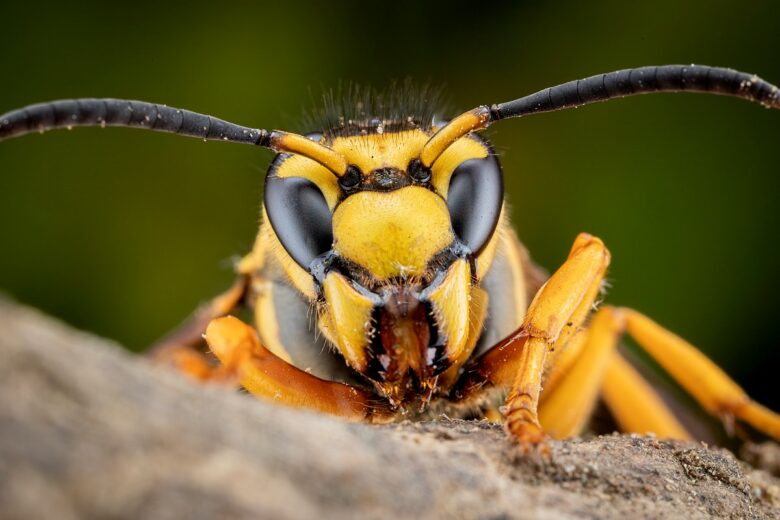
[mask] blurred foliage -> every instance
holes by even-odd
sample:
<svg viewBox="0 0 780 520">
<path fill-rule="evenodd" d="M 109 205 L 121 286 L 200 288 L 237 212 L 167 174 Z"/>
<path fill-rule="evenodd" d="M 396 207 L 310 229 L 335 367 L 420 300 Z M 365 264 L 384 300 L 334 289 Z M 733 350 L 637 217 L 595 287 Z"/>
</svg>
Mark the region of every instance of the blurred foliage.
<svg viewBox="0 0 780 520">
<path fill-rule="evenodd" d="M 406 76 L 444 86 L 458 109 L 511 99 L 560 82 L 629 66 L 694 62 L 738 68 L 780 83 L 780 3 L 775 0 L 735 3 L 723 0 L 582 3 L 568 0 L 555 2 L 414 2 L 142 3 L 86 2 L 66 8 L 56 2 L 6 3 L 0 8 L 5 45 L 0 57 L 0 112 L 37 101 L 71 97 L 102 96 L 148 100 L 200 111 L 252 126 L 296 129 L 302 112 L 320 92 L 344 79 L 379 86 Z M 710 96 L 673 95 L 636 98 L 496 125 L 488 133 L 503 157 L 514 224 L 537 261 L 550 270 L 561 264 L 575 235 L 584 229 L 605 239 L 613 254 L 609 301 L 636 307 L 698 345 L 765 403 L 780 408 L 775 372 L 780 363 L 780 343 L 774 330 L 780 292 L 778 226 L 780 115 L 741 101 Z M 230 146 L 125 129 L 86 129 L 17 139 L 0 145 L 0 288 L 19 299 L 138 350 L 174 326 L 201 302 L 230 284 L 232 258 L 249 250 L 256 231 L 264 171 L 272 154 L 249 147 Z"/>
</svg>

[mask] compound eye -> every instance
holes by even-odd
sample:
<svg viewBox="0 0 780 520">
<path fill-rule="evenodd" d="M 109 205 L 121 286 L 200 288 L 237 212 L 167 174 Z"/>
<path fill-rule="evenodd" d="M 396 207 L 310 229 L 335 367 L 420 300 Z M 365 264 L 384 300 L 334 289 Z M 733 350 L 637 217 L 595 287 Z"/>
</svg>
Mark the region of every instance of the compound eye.
<svg viewBox="0 0 780 520">
<path fill-rule="evenodd" d="M 482 159 L 471 159 L 463 162 L 456 168 L 451 177 L 447 198 L 453 229 L 462 242 L 476 255 L 485 247 L 495 231 L 500 214 L 503 200 L 503 178 L 500 165 L 493 153 Z"/>
<path fill-rule="evenodd" d="M 332 248 L 333 237 L 332 232 L 332 215 L 325 199 L 319 188 L 310 180 L 299 177 L 288 177 L 282 178 L 270 175 L 265 178 L 264 203 L 271 225 L 284 248 L 297 264 L 308 271 L 314 259 Z"/>
</svg>

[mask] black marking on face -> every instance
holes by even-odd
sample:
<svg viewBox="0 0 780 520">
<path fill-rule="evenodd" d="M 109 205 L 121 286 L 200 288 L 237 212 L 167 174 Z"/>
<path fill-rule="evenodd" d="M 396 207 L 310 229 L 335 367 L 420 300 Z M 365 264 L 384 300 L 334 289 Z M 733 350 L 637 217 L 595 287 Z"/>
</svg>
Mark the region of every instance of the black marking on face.
<svg viewBox="0 0 780 520">
<path fill-rule="evenodd" d="M 408 171 L 409 175 L 414 182 L 419 185 L 429 186 L 432 175 L 431 169 L 424 166 L 419 158 L 411 160 L 408 166 Z"/>
<path fill-rule="evenodd" d="M 397 168 L 389 167 L 374 169 L 366 178 L 363 187 L 364 190 L 377 191 L 393 191 L 410 185 L 411 181 L 404 171 Z"/>
<path fill-rule="evenodd" d="M 431 302 L 424 302 L 425 309 L 429 322 L 429 331 L 430 337 L 424 360 L 426 376 L 431 377 L 435 376 L 445 371 L 451 365 L 451 361 L 448 356 L 446 350 L 447 343 L 445 338 L 439 334 L 438 326 L 435 322 L 435 315 Z"/>
<path fill-rule="evenodd" d="M 363 375 L 369 379 L 374 381 L 383 382 L 387 379 L 388 373 L 391 369 L 392 361 L 392 353 L 388 353 L 382 341 L 381 331 L 379 329 L 381 326 L 383 309 L 380 307 L 374 307 L 372 314 L 372 321 L 375 329 L 371 337 L 371 343 L 367 346 L 366 355 L 367 362 Z"/>
<path fill-rule="evenodd" d="M 413 182 L 404 170 L 392 167 L 385 167 L 376 169 L 366 174 L 361 174 L 356 167 L 351 166 L 343 177 L 339 179 L 339 185 L 342 190 L 342 196 L 339 202 L 348 196 L 355 193 L 367 191 L 390 192 L 411 185 Z"/>
<path fill-rule="evenodd" d="M 338 183 L 343 192 L 347 194 L 362 190 L 363 175 L 359 168 L 351 164 L 347 169 L 343 176 L 338 179 Z"/>
</svg>

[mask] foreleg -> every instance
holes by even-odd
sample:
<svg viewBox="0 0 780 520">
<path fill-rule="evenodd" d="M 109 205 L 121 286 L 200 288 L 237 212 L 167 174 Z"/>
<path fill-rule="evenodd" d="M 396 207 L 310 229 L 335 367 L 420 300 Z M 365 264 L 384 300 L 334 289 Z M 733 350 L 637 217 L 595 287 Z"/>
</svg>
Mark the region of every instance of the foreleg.
<svg viewBox="0 0 780 520">
<path fill-rule="evenodd" d="M 305 408 L 341 417 L 348 420 L 381 422 L 388 417 L 388 412 L 377 398 L 365 390 L 346 384 L 323 380 L 295 367 L 276 356 L 262 345 L 255 330 L 237 318 L 227 316 L 212 321 L 207 327 L 205 338 L 209 346 L 228 372 L 232 374 L 249 392 L 261 398 L 294 407 Z"/>
</svg>

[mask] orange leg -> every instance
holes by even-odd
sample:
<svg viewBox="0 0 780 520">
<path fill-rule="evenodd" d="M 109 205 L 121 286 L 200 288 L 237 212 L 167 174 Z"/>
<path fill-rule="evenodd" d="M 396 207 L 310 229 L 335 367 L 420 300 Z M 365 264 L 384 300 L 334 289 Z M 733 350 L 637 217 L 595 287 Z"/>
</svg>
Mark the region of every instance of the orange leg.
<svg viewBox="0 0 780 520">
<path fill-rule="evenodd" d="M 581 345 L 579 354 L 563 375 L 560 369 L 564 368 L 561 364 L 550 374 L 556 376 L 549 385 L 545 381 L 545 389 L 539 413 L 539 419 L 546 433 L 556 438 L 563 438 L 578 434 L 587 422 L 597 399 L 600 384 L 609 359 L 609 353 L 614 346 L 618 332 L 611 315 L 602 309 L 594 317 L 588 330 L 582 334 L 586 337 Z M 560 356 L 561 361 L 566 361 L 565 356 Z"/>
<path fill-rule="evenodd" d="M 556 350 L 565 347 L 569 339 L 574 335 L 590 311 L 598 295 L 603 277 L 609 262 L 609 254 L 601 241 L 587 234 L 581 234 L 574 243 L 568 259 L 539 291 L 530 306 L 523 324 L 519 330 L 480 358 L 470 374 L 465 377 L 465 385 L 460 391 L 465 396 L 476 385 L 485 384 L 511 388 L 506 400 L 507 430 L 525 449 L 542 441 L 544 437 L 537 413 L 543 374 L 548 364 L 548 357 L 558 357 Z"/>
<path fill-rule="evenodd" d="M 780 415 L 751 400 L 747 394 L 716 365 L 696 348 L 643 315 L 631 309 L 621 309 L 625 316 L 626 331 L 707 411 L 726 420 L 735 418 L 780 441 Z"/>
<path fill-rule="evenodd" d="M 685 389 L 711 414 L 742 421 L 780 441 L 780 415 L 755 402 L 717 366 L 694 347 L 635 311 L 606 307 L 595 316 L 590 331 L 581 331 L 580 326 L 591 310 L 609 260 L 609 254 L 598 239 L 583 234 L 578 237 L 566 262 L 537 293 L 520 328 L 469 365 L 451 393 L 451 400 L 479 402 L 480 395 L 488 395 L 491 387 L 499 391 L 509 389 L 506 410 L 508 431 L 524 446 L 542 441 L 542 424 L 558 438 L 577 434 L 587 418 L 600 390 L 623 429 L 640 432 L 652 431 L 663 437 L 688 438 L 689 434 L 674 417 L 655 392 L 614 349 L 621 334 L 627 332 Z M 540 395 L 544 373 L 545 393 Z"/>
<path fill-rule="evenodd" d="M 604 307 L 593 318 L 585 344 L 577 359 L 561 377 L 546 388 L 540 413 L 541 422 L 546 431 L 557 437 L 565 437 L 578 434 L 584 425 L 600 391 L 622 430 L 641 433 L 652 432 L 662 437 L 686 439 L 691 437 L 674 417 L 652 388 L 615 350 L 620 335 L 627 331 L 707 412 L 728 420 L 735 418 L 780 441 L 780 416 L 750 399 L 743 390 L 716 365 L 693 346 L 632 309 Z"/>
<path fill-rule="evenodd" d="M 224 378 L 226 372 L 208 359 L 200 347 L 203 343 L 203 335 L 209 323 L 214 319 L 228 314 L 240 306 L 246 295 L 250 279 L 246 276 L 241 276 L 227 291 L 217 296 L 197 311 L 182 325 L 150 348 L 148 354 L 154 362 L 168 365 L 197 380 L 219 380 Z"/>
<path fill-rule="evenodd" d="M 601 395 L 612 413 L 621 431 L 642 434 L 652 433 L 662 438 L 686 440 L 693 438 L 690 434 L 674 415 L 654 389 L 620 353 L 613 350 L 601 387 Z"/>
<path fill-rule="evenodd" d="M 341 417 L 347 420 L 381 422 L 389 418 L 389 413 L 373 394 L 350 385 L 320 379 L 287 363 L 273 354 L 262 345 L 255 330 L 236 318 L 228 316 L 213 320 L 207 327 L 205 338 L 210 348 L 229 372 L 233 374 L 243 387 L 256 396 L 285 405 L 313 410 Z"/>
<path fill-rule="evenodd" d="M 477 395 L 487 388 L 509 389 L 515 380 L 520 368 L 521 355 L 531 336 L 526 329 L 527 317 L 524 323 L 517 330 L 483 354 L 466 367 L 465 372 L 452 392 L 453 397 L 456 401 L 478 399 Z M 587 234 L 583 233 L 578 236 L 573 245 L 567 263 L 587 245 L 593 241 L 592 248 L 602 251 L 595 256 L 606 255 L 602 266 L 595 268 L 597 274 L 592 279 L 579 304 L 571 314 L 568 320 L 562 319 L 563 326 L 556 340 L 550 347 L 545 357 L 545 369 L 549 375 L 560 366 L 572 364 L 581 348 L 584 336 L 581 332 L 582 325 L 591 311 L 600 291 L 601 282 L 609 260 L 609 255 L 601 241 Z M 536 302 L 549 283 L 545 283 L 541 286 L 534 300 Z M 566 275 L 561 268 L 552 278 Z M 533 309 L 529 309 L 526 316 L 530 316 Z"/>
<path fill-rule="evenodd" d="M 680 424 L 651 387 L 615 349 L 625 327 L 625 317 L 621 310 L 605 306 L 594 315 L 579 348 L 567 349 L 566 353 L 575 352 L 577 357 L 572 361 L 562 356 L 545 381 L 545 389 L 541 399 L 539 417 L 545 432 L 556 438 L 565 438 L 579 434 L 588 422 L 600 391 L 623 432 L 652 433 L 665 438 L 689 439 L 690 435 Z"/>
</svg>

